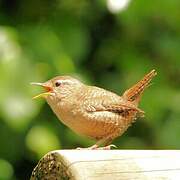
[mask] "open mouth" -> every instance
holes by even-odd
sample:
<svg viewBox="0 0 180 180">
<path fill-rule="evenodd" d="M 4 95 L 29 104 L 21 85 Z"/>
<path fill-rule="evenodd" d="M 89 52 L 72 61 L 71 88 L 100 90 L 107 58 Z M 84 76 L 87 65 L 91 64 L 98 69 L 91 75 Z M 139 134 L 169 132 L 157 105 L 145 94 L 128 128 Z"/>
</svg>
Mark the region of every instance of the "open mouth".
<svg viewBox="0 0 180 180">
<path fill-rule="evenodd" d="M 53 89 L 49 86 L 44 83 L 38 83 L 34 82 L 30 84 L 33 85 L 37 85 L 42 87 L 47 91 L 33 97 L 32 99 L 36 99 L 41 97 L 45 98 L 50 95 L 52 94 Z"/>
</svg>

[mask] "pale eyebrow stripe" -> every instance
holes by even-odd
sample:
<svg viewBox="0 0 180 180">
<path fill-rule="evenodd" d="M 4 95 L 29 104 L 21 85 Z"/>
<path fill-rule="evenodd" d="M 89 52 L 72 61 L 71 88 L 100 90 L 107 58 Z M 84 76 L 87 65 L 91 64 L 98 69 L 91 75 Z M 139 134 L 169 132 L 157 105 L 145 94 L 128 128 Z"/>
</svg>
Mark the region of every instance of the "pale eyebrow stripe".
<svg viewBox="0 0 180 180">
<path fill-rule="evenodd" d="M 63 83 L 67 84 L 65 83 L 69 84 L 73 84 L 76 83 L 70 80 L 57 80 L 57 82 L 59 82 L 63 84 Z"/>
</svg>

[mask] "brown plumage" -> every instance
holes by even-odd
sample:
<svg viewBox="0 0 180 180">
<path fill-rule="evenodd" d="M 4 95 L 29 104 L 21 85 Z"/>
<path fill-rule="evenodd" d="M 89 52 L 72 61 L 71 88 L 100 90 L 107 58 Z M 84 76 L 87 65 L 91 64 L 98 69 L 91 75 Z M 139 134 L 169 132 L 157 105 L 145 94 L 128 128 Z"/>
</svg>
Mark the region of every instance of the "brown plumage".
<svg viewBox="0 0 180 180">
<path fill-rule="evenodd" d="M 47 92 L 35 97 L 44 96 L 50 106 L 54 112 L 62 122 L 74 131 L 79 134 L 81 134 L 97 140 L 97 143 L 89 149 L 97 149 L 100 144 L 109 145 L 114 138 L 121 136 L 132 123 L 135 119 L 137 115 L 143 115 L 144 112 L 138 108 L 138 105 L 143 92 L 149 85 L 152 79 L 156 74 L 155 70 L 152 70 L 151 72 L 144 76 L 145 77 L 128 90 L 121 96 L 114 93 L 98 87 L 85 85 L 76 79 L 69 76 L 59 76 L 52 79 L 44 83 L 32 83 L 34 84 L 43 86 L 48 92 Z M 104 149 L 110 148 L 110 146 L 106 146 Z"/>
</svg>

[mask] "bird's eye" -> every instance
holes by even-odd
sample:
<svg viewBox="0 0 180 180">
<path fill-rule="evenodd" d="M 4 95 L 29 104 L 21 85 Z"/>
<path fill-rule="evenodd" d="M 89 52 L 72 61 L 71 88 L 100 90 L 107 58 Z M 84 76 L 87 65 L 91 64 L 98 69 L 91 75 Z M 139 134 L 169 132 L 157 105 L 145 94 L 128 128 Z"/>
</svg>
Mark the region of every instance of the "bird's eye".
<svg viewBox="0 0 180 180">
<path fill-rule="evenodd" d="M 58 87 L 62 84 L 61 83 L 60 81 L 56 81 L 55 84 L 56 87 Z"/>
</svg>

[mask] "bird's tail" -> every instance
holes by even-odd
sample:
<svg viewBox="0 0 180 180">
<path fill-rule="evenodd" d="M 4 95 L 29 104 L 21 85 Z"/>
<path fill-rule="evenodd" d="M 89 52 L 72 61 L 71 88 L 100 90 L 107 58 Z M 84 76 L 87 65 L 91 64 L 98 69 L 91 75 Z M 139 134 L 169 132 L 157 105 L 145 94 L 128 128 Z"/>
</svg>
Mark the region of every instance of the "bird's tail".
<svg viewBox="0 0 180 180">
<path fill-rule="evenodd" d="M 143 77 L 143 79 L 138 82 L 133 86 L 129 89 L 124 92 L 123 97 L 127 100 L 131 102 L 136 105 L 138 105 L 138 104 L 140 100 L 141 96 L 146 88 L 149 86 L 152 79 L 157 74 L 155 70 L 153 70 L 147 74 Z"/>
</svg>

